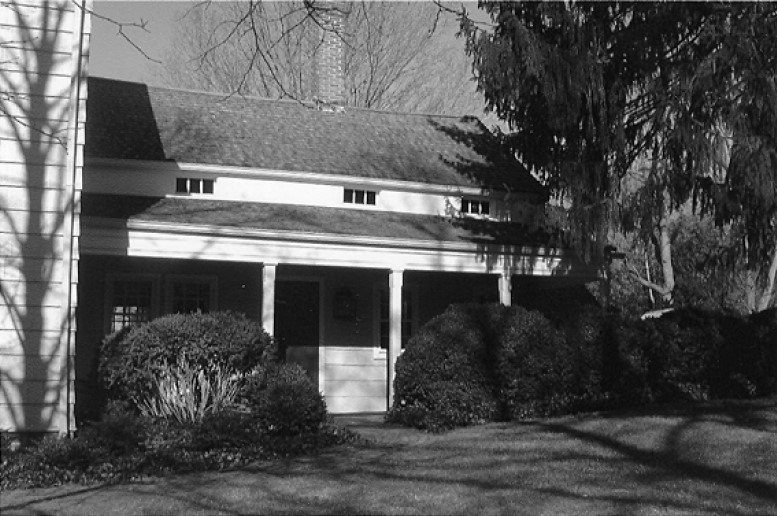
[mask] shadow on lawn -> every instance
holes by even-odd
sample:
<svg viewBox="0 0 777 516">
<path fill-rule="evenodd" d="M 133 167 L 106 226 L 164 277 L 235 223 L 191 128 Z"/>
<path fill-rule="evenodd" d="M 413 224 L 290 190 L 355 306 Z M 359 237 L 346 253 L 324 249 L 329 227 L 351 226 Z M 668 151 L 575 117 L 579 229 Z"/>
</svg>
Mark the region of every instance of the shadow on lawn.
<svg viewBox="0 0 777 516">
<path fill-rule="evenodd" d="M 666 406 L 645 410 L 469 427 L 444 434 L 430 434 L 367 421 L 361 424 L 371 439 L 357 444 L 333 448 L 316 455 L 278 461 L 268 461 L 220 474 L 200 473 L 170 477 L 143 484 L 112 486 L 105 493 L 98 487 L 9 506 L 3 509 L 35 511 L 41 502 L 54 501 L 80 508 L 94 499 L 115 495 L 137 502 L 136 508 L 178 508 L 180 512 L 231 514 L 268 512 L 332 514 L 397 511 L 397 507 L 419 512 L 468 514 L 474 512 L 529 514 L 539 512 L 640 514 L 654 510 L 687 513 L 745 514 L 764 513 L 777 509 L 777 467 L 771 463 L 777 454 L 777 444 L 769 441 L 777 432 L 777 400 L 686 406 Z M 359 430 L 359 422 L 350 427 Z"/>
</svg>

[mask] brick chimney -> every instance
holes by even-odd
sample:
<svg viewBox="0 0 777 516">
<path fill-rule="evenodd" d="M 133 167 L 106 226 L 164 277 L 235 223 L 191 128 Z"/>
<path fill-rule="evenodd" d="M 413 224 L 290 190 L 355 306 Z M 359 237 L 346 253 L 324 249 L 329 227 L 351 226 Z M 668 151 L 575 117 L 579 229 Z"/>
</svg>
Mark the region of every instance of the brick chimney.
<svg viewBox="0 0 777 516">
<path fill-rule="evenodd" d="M 344 48 L 343 35 L 344 23 L 347 13 L 339 3 L 327 3 L 327 10 L 321 13 L 319 20 L 322 27 L 322 40 L 316 56 L 317 98 L 321 102 L 343 106 L 346 102 L 344 70 Z"/>
</svg>

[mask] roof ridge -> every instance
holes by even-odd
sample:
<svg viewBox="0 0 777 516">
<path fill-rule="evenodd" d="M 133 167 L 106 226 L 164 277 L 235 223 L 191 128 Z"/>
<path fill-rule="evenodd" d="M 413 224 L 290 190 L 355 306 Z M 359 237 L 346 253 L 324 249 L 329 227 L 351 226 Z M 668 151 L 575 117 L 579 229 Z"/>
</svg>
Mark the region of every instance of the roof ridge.
<svg viewBox="0 0 777 516">
<path fill-rule="evenodd" d="M 220 97 L 224 100 L 228 100 L 234 97 L 265 102 L 301 105 L 308 108 L 315 108 L 316 102 L 312 100 L 282 99 L 276 99 L 254 95 L 244 95 L 237 93 L 228 94 L 227 93 L 185 88 L 179 88 L 167 86 L 153 85 L 142 82 L 111 78 L 94 76 L 89 76 L 89 79 L 96 79 L 102 81 L 108 81 L 145 86 L 149 89 L 162 90 L 166 91 L 204 95 L 212 97 Z M 427 117 L 460 120 L 468 118 L 473 118 L 482 124 L 483 123 L 478 116 L 470 114 L 452 115 L 433 113 L 402 111 L 392 111 L 384 109 L 380 109 L 351 106 L 344 106 L 346 111 L 357 111 L 381 114 L 392 115 Z"/>
</svg>

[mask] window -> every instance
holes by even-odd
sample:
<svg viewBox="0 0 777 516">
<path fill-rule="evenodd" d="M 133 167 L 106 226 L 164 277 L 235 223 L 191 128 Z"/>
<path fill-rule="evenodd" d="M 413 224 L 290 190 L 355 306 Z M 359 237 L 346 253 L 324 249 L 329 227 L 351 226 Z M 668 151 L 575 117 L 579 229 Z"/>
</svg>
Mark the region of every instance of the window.
<svg viewBox="0 0 777 516">
<path fill-rule="evenodd" d="M 176 178 L 176 193 L 183 194 L 214 194 L 214 186 L 215 180 L 211 179 L 189 178 L 180 178 Z"/>
<path fill-rule="evenodd" d="M 343 202 L 350 204 L 359 204 L 376 205 L 376 191 L 371 191 L 355 189 L 345 189 L 344 191 Z"/>
<path fill-rule="evenodd" d="M 417 303 L 417 297 L 414 291 L 405 286 L 402 295 L 402 331 L 401 348 L 404 349 L 416 326 L 416 314 L 415 307 Z M 389 293 L 387 289 L 381 287 L 380 291 L 379 308 L 379 348 L 383 350 L 388 350 L 390 321 L 389 318 Z"/>
<path fill-rule="evenodd" d="M 489 201 L 469 199 L 463 198 L 461 202 L 461 213 L 484 215 L 490 215 L 490 205 Z"/>
<path fill-rule="evenodd" d="M 187 313 L 200 312 L 204 313 L 216 310 L 216 287 L 217 281 L 215 277 L 186 276 L 170 276 L 167 280 L 167 311 L 170 313 Z"/>
<path fill-rule="evenodd" d="M 107 332 L 115 332 L 126 326 L 147 322 L 157 316 L 158 279 L 151 275 L 109 275 L 106 282 L 107 286 L 106 292 L 108 313 Z"/>
</svg>

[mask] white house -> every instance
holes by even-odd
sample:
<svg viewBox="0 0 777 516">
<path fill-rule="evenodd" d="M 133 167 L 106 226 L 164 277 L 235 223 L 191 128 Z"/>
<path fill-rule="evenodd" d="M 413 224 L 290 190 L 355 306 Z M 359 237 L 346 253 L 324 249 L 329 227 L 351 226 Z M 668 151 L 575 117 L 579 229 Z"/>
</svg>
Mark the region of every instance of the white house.
<svg viewBox="0 0 777 516">
<path fill-rule="evenodd" d="M 405 342 L 417 327 L 453 302 L 498 301 L 509 305 L 521 289 L 552 288 L 592 280 L 596 272 L 576 260 L 560 234 L 545 224 L 545 191 L 476 118 L 383 112 L 337 105 L 341 84 L 336 67 L 321 70 L 323 102 L 281 101 L 151 87 L 141 84 L 95 78 L 87 80 L 85 141 L 73 131 L 67 148 L 84 143 L 83 172 L 76 151 L 55 169 L 64 182 L 50 212 L 58 228 L 56 251 L 48 254 L 62 279 L 42 285 L 53 316 L 21 319 L 3 315 L 1 421 L 0 428 L 72 430 L 73 401 L 85 416 L 94 404 L 96 351 L 105 334 L 122 326 L 181 311 L 236 309 L 258 320 L 277 339 L 287 360 L 302 363 L 321 388 L 331 412 L 380 412 L 391 403 L 394 364 Z M 31 271 L 38 273 L 38 257 L 20 246 L 3 254 L 3 294 L 14 279 L 29 285 Z M 321 62 L 338 63 L 342 58 L 337 44 L 327 44 Z M 37 187 L 11 177 L 19 196 Z M 31 393 L 37 381 L 49 385 L 43 398 Z M 82 111 L 71 109 L 70 127 L 81 121 Z M 36 374 L 24 363 L 52 364 Z M 29 336 L 37 331 L 52 337 L 31 343 Z M 17 157 L 18 167 L 30 167 L 26 153 Z M 8 269 L 15 258 L 21 263 L 13 279 Z M 17 309 L 6 302 L 5 314 Z M 60 417 L 38 417 L 55 411 Z M 49 320 L 68 324 L 46 326 Z M 74 355 L 75 371 L 67 367 Z"/>
</svg>

